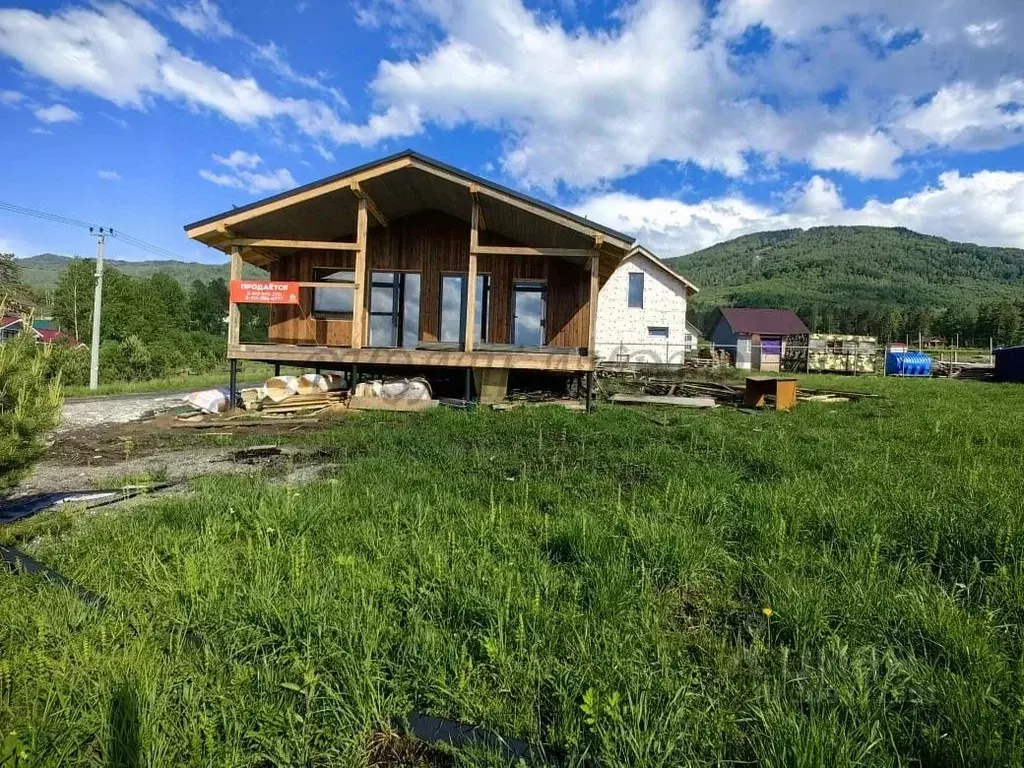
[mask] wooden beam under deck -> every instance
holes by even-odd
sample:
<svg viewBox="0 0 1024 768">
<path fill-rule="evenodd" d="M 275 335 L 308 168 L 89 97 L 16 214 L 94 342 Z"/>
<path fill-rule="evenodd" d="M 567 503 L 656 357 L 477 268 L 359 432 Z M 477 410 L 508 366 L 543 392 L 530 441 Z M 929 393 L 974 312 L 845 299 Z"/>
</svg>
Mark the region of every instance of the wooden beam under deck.
<svg viewBox="0 0 1024 768">
<path fill-rule="evenodd" d="M 228 349 L 228 358 L 288 363 L 300 363 L 308 366 L 347 365 L 355 364 L 362 365 L 475 368 L 521 369 L 542 370 L 571 373 L 593 371 L 595 366 L 594 360 L 588 356 L 565 354 L 549 354 L 541 352 L 466 352 L 459 350 L 443 351 L 383 348 L 352 349 L 344 347 L 307 346 L 275 344 L 231 344 Z"/>
</svg>

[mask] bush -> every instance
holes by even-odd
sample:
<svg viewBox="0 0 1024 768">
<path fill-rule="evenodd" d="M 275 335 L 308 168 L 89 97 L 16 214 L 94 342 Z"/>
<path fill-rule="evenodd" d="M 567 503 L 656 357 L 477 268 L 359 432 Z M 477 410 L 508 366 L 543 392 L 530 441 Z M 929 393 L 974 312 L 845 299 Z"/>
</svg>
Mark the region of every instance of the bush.
<svg viewBox="0 0 1024 768">
<path fill-rule="evenodd" d="M 50 378 L 47 374 L 52 354 L 51 348 L 39 345 L 29 336 L 24 334 L 0 345 L 0 491 L 6 490 L 16 483 L 39 457 L 44 449 L 43 435 L 58 423 L 61 403 L 61 381 L 59 373 Z"/>
</svg>

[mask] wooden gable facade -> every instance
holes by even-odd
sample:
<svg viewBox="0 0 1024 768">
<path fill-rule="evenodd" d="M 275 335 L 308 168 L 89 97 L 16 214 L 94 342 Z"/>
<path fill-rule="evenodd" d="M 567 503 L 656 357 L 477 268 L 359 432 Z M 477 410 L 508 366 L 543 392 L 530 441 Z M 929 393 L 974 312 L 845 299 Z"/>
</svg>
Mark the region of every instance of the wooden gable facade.
<svg viewBox="0 0 1024 768">
<path fill-rule="evenodd" d="M 407 152 L 185 227 L 190 237 L 232 255 L 232 280 L 240 280 L 243 261 L 268 270 L 271 281 L 299 284 L 298 303 L 273 306 L 267 344 L 240 344 L 238 337 L 238 307 L 231 305 L 228 353 L 229 359 L 254 359 L 327 368 L 352 364 L 555 370 L 569 372 L 593 370 L 597 293 L 632 244 L 632 238 L 419 155 Z M 415 275 L 417 305 L 404 311 L 407 334 L 382 344 L 371 331 L 372 324 L 381 321 L 378 300 L 392 306 L 378 280 L 399 281 L 395 274 Z M 542 334 L 526 343 L 516 337 L 516 302 L 526 290 L 543 297 Z M 442 312 L 451 312 L 442 294 L 444 280 L 451 276 L 462 277 L 459 338 L 442 338 Z M 318 312 L 317 291 L 352 291 L 350 313 Z M 477 296 L 478 285 L 486 287 L 486 297 Z M 337 274 L 352 276 L 339 282 Z"/>
</svg>

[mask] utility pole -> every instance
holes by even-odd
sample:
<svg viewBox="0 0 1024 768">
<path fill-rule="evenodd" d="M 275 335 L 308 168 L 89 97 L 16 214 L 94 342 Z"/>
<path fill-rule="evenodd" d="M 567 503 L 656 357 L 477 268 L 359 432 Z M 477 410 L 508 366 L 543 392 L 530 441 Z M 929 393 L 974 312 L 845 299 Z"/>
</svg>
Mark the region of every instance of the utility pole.
<svg viewBox="0 0 1024 768">
<path fill-rule="evenodd" d="M 94 299 L 91 346 L 90 369 L 90 389 L 95 391 L 98 387 L 99 371 L 99 357 L 101 322 L 104 257 L 105 239 L 108 234 L 113 236 L 113 229 L 100 227 L 96 229 L 90 227 L 90 233 L 97 238 L 97 259 L 96 263 Z"/>
</svg>

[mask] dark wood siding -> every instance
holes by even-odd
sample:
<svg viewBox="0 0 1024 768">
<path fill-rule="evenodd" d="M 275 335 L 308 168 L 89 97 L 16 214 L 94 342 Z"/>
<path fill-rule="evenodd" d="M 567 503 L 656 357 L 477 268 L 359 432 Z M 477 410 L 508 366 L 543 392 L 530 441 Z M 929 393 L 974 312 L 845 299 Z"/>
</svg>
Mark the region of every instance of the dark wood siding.
<svg viewBox="0 0 1024 768">
<path fill-rule="evenodd" d="M 367 245 L 367 264 L 370 271 L 413 271 L 421 274 L 420 320 L 421 340 L 425 342 L 437 341 L 439 332 L 441 276 L 446 273 L 467 273 L 469 257 L 469 225 L 456 218 L 431 210 L 392 221 L 388 227 L 370 227 Z M 478 273 L 491 276 L 488 343 L 509 343 L 511 334 L 512 292 L 516 280 L 544 280 L 547 285 L 547 345 L 561 347 L 586 347 L 589 330 L 589 274 L 584 267 L 562 259 L 547 257 L 478 256 Z M 312 318 L 312 289 L 302 289 L 299 306 L 276 306 L 272 307 L 269 340 L 273 343 L 336 346 L 350 346 L 352 321 Z M 354 269 L 356 254 L 349 252 L 309 251 L 286 256 L 271 266 L 271 280 L 312 281 L 314 268 Z M 520 245 L 516 243 L 489 236 L 488 243 L 498 245 Z"/>
</svg>

